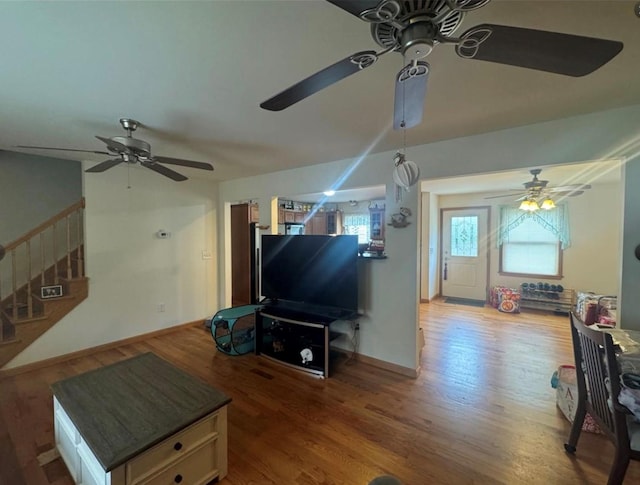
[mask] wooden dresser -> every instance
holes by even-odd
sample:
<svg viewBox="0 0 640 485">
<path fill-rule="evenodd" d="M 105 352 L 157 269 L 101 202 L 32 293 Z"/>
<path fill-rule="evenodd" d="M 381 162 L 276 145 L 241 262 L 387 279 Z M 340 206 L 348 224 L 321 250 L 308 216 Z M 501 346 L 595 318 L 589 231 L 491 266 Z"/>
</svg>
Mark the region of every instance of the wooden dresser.
<svg viewBox="0 0 640 485">
<path fill-rule="evenodd" d="M 97 369 L 53 384 L 55 441 L 57 447 L 76 484 L 86 485 L 166 485 L 170 484 L 203 485 L 223 478 L 227 471 L 227 404 L 232 400 L 222 393 L 151 353 L 146 353 L 124 361 Z"/>
</svg>

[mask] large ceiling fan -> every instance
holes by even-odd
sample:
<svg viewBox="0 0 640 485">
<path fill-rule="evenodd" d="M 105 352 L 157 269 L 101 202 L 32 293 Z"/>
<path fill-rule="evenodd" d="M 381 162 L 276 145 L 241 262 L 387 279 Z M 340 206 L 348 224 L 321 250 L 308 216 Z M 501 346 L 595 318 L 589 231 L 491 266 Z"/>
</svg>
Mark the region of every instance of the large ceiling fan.
<svg viewBox="0 0 640 485">
<path fill-rule="evenodd" d="M 471 28 L 458 37 L 452 37 L 467 12 L 484 6 L 491 0 L 327 0 L 333 4 L 371 24 L 371 34 L 375 42 L 382 47 L 381 51 L 360 51 L 308 77 L 262 103 L 261 107 L 266 110 L 280 111 L 333 84 L 372 65 L 383 55 L 389 52 L 400 52 L 404 57 L 404 66 L 396 76 L 394 108 L 394 129 L 412 128 L 421 122 L 430 66 L 424 59 L 437 44 L 454 44 L 456 53 L 462 58 L 480 60 L 577 77 L 591 73 L 616 56 L 624 48 L 621 42 L 540 30 L 491 24 L 482 24 Z"/>
<path fill-rule="evenodd" d="M 21 148 L 81 152 L 109 155 L 116 157 L 100 163 L 86 170 L 86 172 L 95 173 L 102 172 L 124 162 L 131 164 L 138 163 L 143 166 L 175 181 L 185 181 L 187 177 L 171 169 L 167 168 L 163 164 L 175 165 L 213 171 L 213 166 L 208 163 L 152 155 L 150 144 L 142 140 L 133 138 L 132 133 L 142 124 L 138 121 L 127 118 L 120 118 L 120 123 L 127 132 L 127 136 L 116 136 L 107 138 L 96 135 L 96 138 L 106 144 L 107 151 L 86 150 L 80 149 L 17 145 Z"/>
<path fill-rule="evenodd" d="M 544 202 L 553 198 L 563 197 L 574 197 L 583 194 L 585 190 L 590 189 L 592 185 L 586 184 L 570 184 L 561 186 L 549 187 L 547 180 L 540 180 L 538 177 L 542 170 L 540 169 L 531 169 L 530 172 L 534 178 L 530 181 L 523 183 L 524 189 L 514 189 L 511 193 L 485 197 L 485 199 L 489 199 L 509 197 L 516 201 L 525 201 L 530 204 L 534 202 L 544 209 Z M 551 204 L 547 201 L 547 205 Z"/>
</svg>

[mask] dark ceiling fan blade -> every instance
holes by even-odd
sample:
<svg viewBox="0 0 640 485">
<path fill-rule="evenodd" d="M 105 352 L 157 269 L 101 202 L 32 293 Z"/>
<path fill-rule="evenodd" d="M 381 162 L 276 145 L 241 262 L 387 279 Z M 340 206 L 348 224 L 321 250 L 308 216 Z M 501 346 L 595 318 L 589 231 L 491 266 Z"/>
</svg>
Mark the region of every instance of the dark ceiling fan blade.
<svg viewBox="0 0 640 485">
<path fill-rule="evenodd" d="M 280 111 L 325 88 L 343 79 L 368 67 L 377 61 L 379 55 L 374 51 L 363 51 L 352 55 L 322 70 L 299 82 L 260 104 L 261 108 L 272 111 Z"/>
<path fill-rule="evenodd" d="M 410 64 L 404 67 L 398 74 L 396 78 L 395 96 L 394 103 L 394 121 L 393 126 L 395 130 L 403 129 L 407 129 L 417 125 L 422 121 L 423 110 L 429 72 L 429 64 L 423 61 L 419 61 L 415 64 Z"/>
<path fill-rule="evenodd" d="M 17 148 L 35 149 L 63 151 L 78 152 L 92 153 L 99 154 L 110 155 L 110 153 L 104 151 L 86 150 L 78 149 L 64 148 L 48 147 L 32 146 L 16 145 Z"/>
<path fill-rule="evenodd" d="M 360 14 L 365 11 L 376 8 L 381 2 L 381 0 L 326 0 L 330 3 L 360 18 Z"/>
<path fill-rule="evenodd" d="M 106 171 L 106 170 L 115 166 L 123 162 L 124 161 L 120 158 L 116 159 L 113 159 L 102 162 L 84 171 L 86 172 L 93 173 L 98 173 Z"/>
<path fill-rule="evenodd" d="M 602 66 L 618 54 L 624 46 L 621 42 L 561 33 L 490 24 L 483 24 L 472 28 L 462 34 L 460 43 L 456 47 L 456 53 L 461 57 L 498 63 L 577 77 L 589 74 Z"/>
<path fill-rule="evenodd" d="M 559 192 L 568 191 L 583 190 L 590 189 L 592 185 L 588 184 L 570 184 L 568 185 L 552 187 L 547 188 L 546 190 L 552 192 Z"/>
<path fill-rule="evenodd" d="M 127 146 L 121 143 L 108 138 L 103 137 L 99 136 L 96 135 L 95 137 L 106 144 L 109 149 L 115 152 L 128 152 L 129 150 Z"/>
<path fill-rule="evenodd" d="M 187 177 L 164 166 L 157 163 L 152 162 L 140 161 L 141 165 L 154 171 L 171 179 L 175 181 L 183 181 L 188 179 Z"/>
<path fill-rule="evenodd" d="M 212 171 L 214 170 L 213 166 L 209 163 L 178 159 L 167 157 L 158 156 L 154 156 L 153 159 L 158 162 L 163 163 L 176 165 L 194 168 Z"/>
</svg>

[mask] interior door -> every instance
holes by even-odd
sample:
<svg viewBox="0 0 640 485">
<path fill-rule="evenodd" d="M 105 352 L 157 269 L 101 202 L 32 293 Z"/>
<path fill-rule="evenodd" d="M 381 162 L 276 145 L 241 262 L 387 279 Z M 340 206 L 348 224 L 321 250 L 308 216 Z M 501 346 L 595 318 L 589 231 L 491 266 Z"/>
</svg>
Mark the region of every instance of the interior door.
<svg viewBox="0 0 640 485">
<path fill-rule="evenodd" d="M 475 208 L 441 209 L 441 233 L 442 237 L 441 252 L 441 296 L 482 300 L 486 300 L 487 296 L 489 265 L 488 237 L 489 231 L 489 207 L 476 207 Z"/>
</svg>

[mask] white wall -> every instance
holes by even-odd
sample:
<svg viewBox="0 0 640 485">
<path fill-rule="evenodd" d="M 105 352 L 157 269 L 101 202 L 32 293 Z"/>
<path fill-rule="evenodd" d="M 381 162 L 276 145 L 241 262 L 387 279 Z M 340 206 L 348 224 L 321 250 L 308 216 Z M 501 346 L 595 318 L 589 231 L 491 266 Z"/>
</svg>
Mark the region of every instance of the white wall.
<svg viewBox="0 0 640 485">
<path fill-rule="evenodd" d="M 85 183 L 88 266 L 91 281 L 90 298 L 8 365 L 15 366 L 201 318 L 230 303 L 230 242 L 228 218 L 218 218 L 218 207 L 228 216 L 230 200 L 259 199 L 261 223 L 273 225 L 277 213 L 273 200 L 280 194 L 320 192 L 341 179 L 343 189 L 386 184 L 387 217 L 403 206 L 412 209 L 411 225 L 402 229 L 387 228 L 386 241 L 387 260 L 370 261 L 370 281 L 366 317 L 361 320 L 360 353 L 409 368 L 417 367 L 418 360 L 416 347 L 419 289 L 419 233 L 421 209 L 416 187 L 398 204 L 393 197 L 395 190 L 392 179 L 394 150 L 364 157 L 229 181 L 220 184 L 218 200 L 215 185 L 193 180 L 177 184 L 142 169 L 132 171 L 132 190 L 126 190 L 126 168 L 110 170 L 102 174 L 86 174 Z M 409 148 L 409 157 L 418 164 L 424 178 L 438 178 L 519 168 L 568 163 L 605 158 L 635 156 L 628 142 L 637 138 L 637 121 L 640 117 L 640 104 L 630 107 Z M 636 260 L 628 254 L 627 245 L 639 240 L 637 220 L 622 253 L 623 274 L 631 275 L 622 295 L 629 293 L 630 317 L 640 324 L 640 305 L 635 297 L 640 291 Z M 625 214 L 633 221 L 632 215 L 640 212 L 637 183 L 628 182 L 627 190 L 635 194 L 625 199 Z M 153 233 L 162 228 L 174 233 L 171 240 L 153 240 Z M 201 249 L 214 250 L 218 259 L 200 260 Z M 166 313 L 157 313 L 156 304 L 164 300 Z"/>
<path fill-rule="evenodd" d="M 27 155 L 6 151 L 0 151 L 0 244 L 5 245 L 15 240 L 30 230 L 81 199 L 82 195 L 82 176 L 80 163 L 53 158 Z"/>
<path fill-rule="evenodd" d="M 539 281 L 557 284 L 580 291 L 591 291 L 602 294 L 617 295 L 618 291 L 620 259 L 620 237 L 619 230 L 622 214 L 622 200 L 621 183 L 596 184 L 579 197 L 567 198 L 572 245 L 563 252 L 563 278 L 559 280 L 547 280 L 536 277 L 527 278 L 499 275 L 499 250 L 495 244 L 499 226 L 499 207 L 507 202 L 503 199 L 485 199 L 484 197 L 495 194 L 484 193 L 440 196 L 440 208 L 491 206 L 490 249 L 490 286 L 498 285 L 518 288 L 522 282 Z"/>
<path fill-rule="evenodd" d="M 416 189 L 406 196 L 404 202 L 397 204 L 393 198 L 395 191 L 392 178 L 394 150 L 357 158 L 229 181 L 221 183 L 221 202 L 241 198 L 268 197 L 291 193 L 294 186 L 296 193 L 312 193 L 319 192 L 341 180 L 340 189 L 387 184 L 386 213 L 391 214 L 401 206 L 408 206 L 414 214 L 407 228 L 387 230 L 386 251 L 390 258 L 371 265 L 371 310 L 361 324 L 361 353 L 406 367 L 415 367 L 418 361 L 416 349 L 417 303 L 419 296 L 419 207 Z M 636 137 L 637 121 L 640 117 L 640 104 L 629 107 L 457 139 L 448 140 L 410 148 L 408 157 L 418 164 L 423 178 L 437 178 L 539 166 L 543 160 L 544 165 L 564 164 L 582 161 L 631 156 L 628 141 Z M 220 256 L 222 262 L 228 257 L 228 240 L 224 237 Z M 221 283 L 221 302 L 230 301 L 230 294 Z M 230 269 L 226 263 L 221 274 L 222 281 L 229 281 Z M 363 154 L 370 147 L 363 145 Z"/>
<path fill-rule="evenodd" d="M 421 193 L 422 207 L 421 234 L 421 245 L 420 249 L 421 257 L 421 270 L 420 297 L 422 302 L 428 302 L 439 294 L 439 234 L 438 230 L 440 201 L 437 195 L 429 192 L 425 192 Z"/>
<path fill-rule="evenodd" d="M 624 188 L 624 223 L 622 235 L 622 261 L 620 277 L 620 295 L 618 303 L 618 317 L 622 328 L 636 330 L 640 330 L 640 262 L 635 255 L 636 248 L 640 243 L 640 156 L 627 163 L 623 171 L 625 183 Z M 637 135 L 635 148 L 640 152 L 640 136 Z"/>
<path fill-rule="evenodd" d="M 218 310 L 217 266 L 216 259 L 202 259 L 202 250 L 217 253 L 216 225 L 217 221 L 217 184 L 194 179 L 177 183 L 143 168 L 131 168 L 131 188 L 127 190 L 127 167 L 120 166 L 100 174 L 84 174 L 87 263 L 87 274 L 90 279 L 89 298 L 8 364 L 9 368 L 188 322 L 206 318 Z M 159 239 L 154 235 L 160 228 L 172 233 L 169 239 Z M 157 312 L 161 302 L 165 307 L 165 312 Z"/>
</svg>

